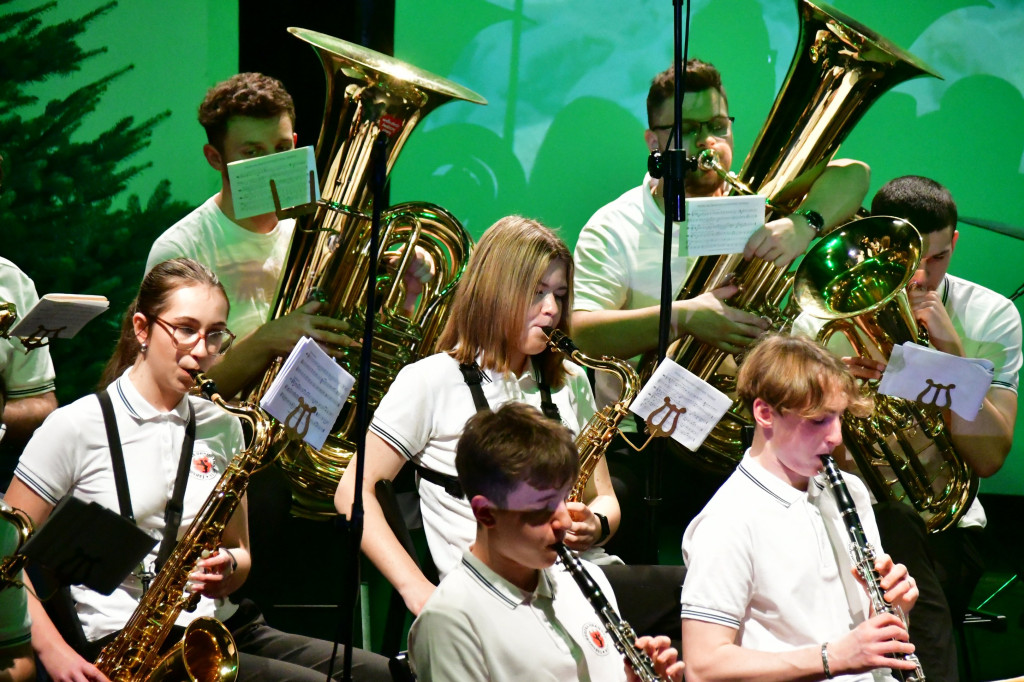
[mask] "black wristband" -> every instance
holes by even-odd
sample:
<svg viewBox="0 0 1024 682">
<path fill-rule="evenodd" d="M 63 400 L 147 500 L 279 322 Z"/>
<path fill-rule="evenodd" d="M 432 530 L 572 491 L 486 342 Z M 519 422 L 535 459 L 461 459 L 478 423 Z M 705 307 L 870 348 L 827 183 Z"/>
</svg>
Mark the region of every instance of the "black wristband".
<svg viewBox="0 0 1024 682">
<path fill-rule="evenodd" d="M 600 513 L 594 512 L 594 515 L 599 521 L 601 529 L 601 535 L 598 539 L 595 544 L 608 539 L 610 535 L 610 525 L 606 516 Z"/>
<path fill-rule="evenodd" d="M 825 226 L 825 222 L 823 216 L 816 211 L 809 209 L 802 210 L 794 211 L 794 215 L 800 215 L 804 217 L 816 235 L 820 235 Z"/>
</svg>

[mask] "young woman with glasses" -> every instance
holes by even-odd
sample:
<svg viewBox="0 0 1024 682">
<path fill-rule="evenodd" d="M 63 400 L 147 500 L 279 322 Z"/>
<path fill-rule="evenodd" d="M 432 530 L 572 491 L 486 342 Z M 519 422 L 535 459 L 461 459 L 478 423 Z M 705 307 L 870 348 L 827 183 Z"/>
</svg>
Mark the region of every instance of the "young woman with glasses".
<svg viewBox="0 0 1024 682">
<path fill-rule="evenodd" d="M 178 258 L 159 264 L 148 273 L 125 316 L 118 345 L 101 382 L 109 402 L 124 463 L 128 494 L 119 496 L 101 399 L 91 394 L 55 411 L 38 429 L 22 455 L 6 497 L 8 503 L 28 513 L 38 527 L 67 493 L 120 511 L 122 496 L 127 497 L 136 524 L 159 541 L 137 570 L 107 597 L 80 586 L 70 588 L 88 646 L 77 652 L 62 638 L 36 598 L 30 598 L 33 647 L 53 680 L 106 680 L 91 662 L 125 624 L 138 606 L 147 572 L 154 572 L 158 550 L 168 529 L 164 514 L 181 462 L 188 466 L 178 537 L 186 531 L 235 454 L 245 448 L 239 420 L 208 401 L 188 394 L 194 384 L 190 371 L 207 371 L 230 347 L 234 337 L 227 328 L 229 304 L 221 284 L 209 269 L 190 259 Z M 180 614 L 176 625 L 183 626 L 198 616 L 216 616 L 234 633 L 240 656 L 238 680 L 322 680 L 330 660 L 331 643 L 276 631 L 266 625 L 256 605 L 244 600 L 238 606 L 225 598 L 243 584 L 250 570 L 245 497 L 223 531 L 220 551 L 199 563 L 190 578 L 192 591 L 204 596 L 195 612 Z M 357 679 L 389 680 L 386 658 L 356 650 L 354 668 Z M 175 644 L 181 636 L 173 632 L 166 645 Z M 189 448 L 189 422 L 195 420 Z"/>
</svg>

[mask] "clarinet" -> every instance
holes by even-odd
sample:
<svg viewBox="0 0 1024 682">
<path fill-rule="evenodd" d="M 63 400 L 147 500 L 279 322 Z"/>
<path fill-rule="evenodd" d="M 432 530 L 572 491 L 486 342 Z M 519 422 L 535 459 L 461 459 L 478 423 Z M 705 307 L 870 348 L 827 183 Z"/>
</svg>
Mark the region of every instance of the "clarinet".
<svg viewBox="0 0 1024 682">
<path fill-rule="evenodd" d="M 595 611 L 602 624 L 611 637 L 614 645 L 642 682 L 664 682 L 655 670 L 654 663 L 646 653 L 635 646 L 636 634 L 628 622 L 622 619 L 574 553 L 564 545 L 558 545 L 559 558 L 564 567 L 577 584 Z"/>
<path fill-rule="evenodd" d="M 875 613 L 894 613 L 906 624 L 907 620 L 901 608 L 884 601 L 884 592 L 880 585 L 880 578 L 874 567 L 876 556 L 876 549 L 867 541 L 853 500 L 834 460 L 830 455 L 821 455 L 826 479 L 835 498 L 850 540 L 850 555 L 855 568 L 867 587 L 867 591 Z M 904 672 L 904 682 L 925 682 L 925 676 L 917 656 L 912 654 L 893 654 L 893 657 L 912 662 L 916 665 L 915 671 Z"/>
</svg>

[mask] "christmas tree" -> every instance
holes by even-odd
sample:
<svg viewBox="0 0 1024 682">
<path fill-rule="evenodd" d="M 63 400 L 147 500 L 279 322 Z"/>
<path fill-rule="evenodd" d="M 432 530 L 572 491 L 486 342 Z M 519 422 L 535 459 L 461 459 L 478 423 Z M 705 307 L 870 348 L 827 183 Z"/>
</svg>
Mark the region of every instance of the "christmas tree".
<svg viewBox="0 0 1024 682">
<path fill-rule="evenodd" d="M 151 164 L 132 164 L 127 161 L 148 145 L 153 130 L 169 113 L 165 112 L 140 123 L 126 116 L 90 141 L 75 135 L 85 118 L 93 112 L 112 81 L 133 67 L 128 65 L 45 105 L 42 113 L 31 115 L 38 100 L 29 93 L 30 85 L 79 70 L 81 63 L 104 50 L 84 51 L 76 42 L 92 21 L 117 6 L 110 2 L 76 19 L 48 25 L 44 16 L 56 3 L 50 2 L 22 12 L 3 12 L 10 0 L 0 0 L 0 151 L 4 158 L 4 182 L 0 198 L 0 242 L 3 254 L 33 278 L 40 295 L 48 292 L 101 294 L 110 300 L 110 310 L 84 328 L 75 338 L 50 344 L 57 375 L 58 399 L 63 404 L 93 390 L 117 339 L 120 317 L 136 292 L 150 245 L 161 232 L 188 212 L 189 205 L 171 200 L 169 181 L 162 181 L 144 205 L 134 194 L 119 208 L 114 203 L 126 190 L 128 181 Z"/>
</svg>

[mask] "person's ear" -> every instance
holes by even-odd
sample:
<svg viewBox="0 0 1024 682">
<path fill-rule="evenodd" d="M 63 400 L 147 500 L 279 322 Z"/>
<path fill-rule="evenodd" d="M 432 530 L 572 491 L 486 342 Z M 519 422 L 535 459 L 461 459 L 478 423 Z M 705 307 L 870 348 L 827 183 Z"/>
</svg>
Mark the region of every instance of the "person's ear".
<svg viewBox="0 0 1024 682">
<path fill-rule="evenodd" d="M 650 152 L 659 151 L 659 144 L 657 134 L 648 128 L 644 133 L 644 140 Z"/>
<path fill-rule="evenodd" d="M 203 153 L 209 165 L 216 170 L 222 172 L 226 171 L 226 165 L 220 152 L 211 144 L 208 143 L 203 146 Z"/>
<path fill-rule="evenodd" d="M 495 507 L 489 499 L 482 495 L 476 495 L 470 501 L 473 514 L 477 522 L 488 528 L 493 527 L 496 523 L 494 515 L 494 511 Z"/>
<path fill-rule="evenodd" d="M 951 241 L 950 250 L 951 254 L 955 250 L 959 235 L 959 231 L 954 228 Z"/>
<path fill-rule="evenodd" d="M 133 331 L 135 336 L 141 345 L 147 343 L 150 324 L 149 320 L 142 312 L 136 312 L 132 318 Z"/>
<path fill-rule="evenodd" d="M 756 424 L 764 429 L 768 429 L 772 427 L 775 413 L 772 407 L 765 401 L 760 398 L 755 398 L 752 408 L 753 416 Z"/>
</svg>

